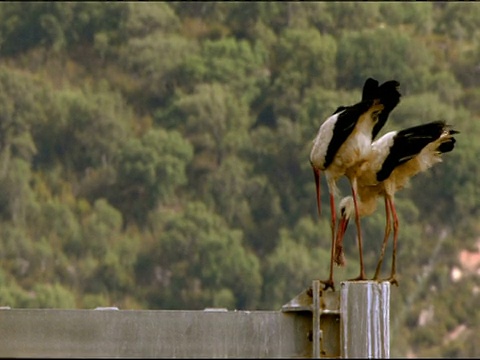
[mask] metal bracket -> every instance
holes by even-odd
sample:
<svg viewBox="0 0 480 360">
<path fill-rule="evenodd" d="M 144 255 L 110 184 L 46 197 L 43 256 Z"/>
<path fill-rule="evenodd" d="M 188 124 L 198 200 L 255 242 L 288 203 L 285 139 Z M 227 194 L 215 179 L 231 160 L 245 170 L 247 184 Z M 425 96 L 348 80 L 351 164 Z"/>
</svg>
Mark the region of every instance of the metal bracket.
<svg viewBox="0 0 480 360">
<path fill-rule="evenodd" d="M 304 290 L 282 307 L 282 312 L 308 311 L 312 313 L 312 330 L 310 335 L 313 343 L 312 352 L 312 358 L 331 357 L 340 357 L 340 328 L 339 324 L 340 310 L 340 292 L 324 291 L 321 288 L 321 284 L 319 280 L 313 280 L 312 286 Z"/>
</svg>

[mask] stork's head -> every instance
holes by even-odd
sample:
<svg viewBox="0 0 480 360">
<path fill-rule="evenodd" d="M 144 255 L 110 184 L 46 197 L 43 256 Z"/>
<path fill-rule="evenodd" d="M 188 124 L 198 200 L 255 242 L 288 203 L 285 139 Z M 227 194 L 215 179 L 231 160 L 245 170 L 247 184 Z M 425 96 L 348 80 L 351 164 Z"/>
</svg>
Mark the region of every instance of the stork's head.
<svg viewBox="0 0 480 360">
<path fill-rule="evenodd" d="M 348 225 L 349 220 L 354 213 L 355 210 L 352 196 L 349 196 L 342 199 L 340 203 L 340 220 L 338 225 L 336 237 L 335 242 L 335 247 L 334 254 L 335 252 L 334 260 L 337 265 L 344 266 L 345 264 L 345 259 L 343 249 L 343 240 L 346 229 Z"/>
<path fill-rule="evenodd" d="M 343 241 L 343 238 L 350 219 L 355 213 L 354 201 L 352 196 L 348 196 L 343 198 L 340 202 L 339 207 L 340 215 L 340 219 L 337 230 L 337 243 Z"/>
</svg>

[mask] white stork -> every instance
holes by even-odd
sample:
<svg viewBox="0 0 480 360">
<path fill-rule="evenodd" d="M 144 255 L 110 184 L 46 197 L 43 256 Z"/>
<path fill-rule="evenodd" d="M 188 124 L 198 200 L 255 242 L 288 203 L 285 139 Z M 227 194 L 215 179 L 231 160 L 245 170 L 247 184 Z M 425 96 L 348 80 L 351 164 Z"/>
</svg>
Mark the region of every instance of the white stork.
<svg viewBox="0 0 480 360">
<path fill-rule="evenodd" d="M 340 177 L 346 175 L 351 183 L 353 199 L 356 198 L 355 172 L 357 167 L 361 164 L 370 151 L 372 142 L 387 120 L 390 113 L 400 101 L 400 94 L 398 90 L 399 83 L 394 80 L 388 81 L 379 86 L 376 80 L 368 78 L 364 85 L 362 93 L 362 101 L 352 106 L 341 106 L 321 125 L 314 140 L 310 155 L 310 161 L 315 177 L 318 213 L 321 214 L 319 178 L 322 170 L 325 174 L 328 186 L 331 212 L 331 229 L 332 235 L 330 273 L 328 280 L 321 282 L 325 284 L 325 289 L 331 287 L 334 291 L 333 274 L 333 267 L 336 217 L 334 196 L 337 192 L 336 183 Z M 362 246 L 360 222 L 357 218 L 359 248 Z M 365 279 L 363 263 L 363 258 L 361 258 L 361 271 L 358 279 Z"/>
<path fill-rule="evenodd" d="M 430 168 L 434 165 L 442 161 L 442 154 L 452 151 L 456 141 L 453 135 L 459 133 L 443 121 L 434 121 L 428 123 L 412 127 L 399 131 L 391 131 L 371 144 L 372 150 L 367 160 L 359 171 L 357 179 L 357 204 L 359 216 L 368 216 L 376 210 L 378 196 L 383 196 L 385 200 L 386 224 L 384 238 L 380 257 L 373 280 L 377 280 L 378 278 L 391 228 L 391 220 L 393 216 L 393 247 L 391 275 L 387 280 L 398 286 L 396 278 L 396 254 L 399 223 L 394 203 L 394 194 L 408 183 L 411 177 Z M 339 205 L 341 218 L 339 222 L 335 247 L 335 262 L 340 265 L 344 264 L 343 253 L 343 237 L 350 218 L 355 215 L 355 209 L 354 200 L 350 195 L 341 200 Z"/>
</svg>

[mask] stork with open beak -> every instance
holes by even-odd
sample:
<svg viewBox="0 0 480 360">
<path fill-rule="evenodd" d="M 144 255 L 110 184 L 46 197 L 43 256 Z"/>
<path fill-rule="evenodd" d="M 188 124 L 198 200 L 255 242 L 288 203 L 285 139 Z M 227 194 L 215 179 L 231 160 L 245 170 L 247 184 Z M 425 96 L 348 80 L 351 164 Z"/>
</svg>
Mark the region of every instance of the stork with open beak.
<svg viewBox="0 0 480 360">
<path fill-rule="evenodd" d="M 350 196 L 343 198 L 339 204 L 341 218 L 338 225 L 335 246 L 335 262 L 343 265 L 343 239 L 350 217 L 357 215 L 361 217 L 370 215 L 375 211 L 378 197 L 383 196 L 385 203 L 386 222 L 384 238 L 380 257 L 373 280 L 378 280 L 388 239 L 390 234 L 393 220 L 393 246 L 391 276 L 386 280 L 398 286 L 396 278 L 396 255 L 399 223 L 394 203 L 394 195 L 407 184 L 412 177 L 430 168 L 434 165 L 442 161 L 442 154 L 452 151 L 456 141 L 453 135 L 460 133 L 453 129 L 443 121 L 435 121 L 412 127 L 399 131 L 391 131 L 372 143 L 370 154 L 357 175 L 357 213 L 354 205 L 355 199 Z"/>
</svg>

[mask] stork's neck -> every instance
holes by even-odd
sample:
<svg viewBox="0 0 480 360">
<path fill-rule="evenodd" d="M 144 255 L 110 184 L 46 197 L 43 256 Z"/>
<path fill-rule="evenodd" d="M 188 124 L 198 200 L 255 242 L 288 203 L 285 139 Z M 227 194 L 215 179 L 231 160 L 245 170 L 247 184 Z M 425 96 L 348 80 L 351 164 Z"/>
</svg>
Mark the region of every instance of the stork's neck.
<svg viewBox="0 0 480 360">
<path fill-rule="evenodd" d="M 357 197 L 357 204 L 360 217 L 371 215 L 376 209 L 377 205 L 377 196 L 370 196 L 370 194 L 365 194 L 360 193 Z M 351 195 L 342 199 L 340 203 L 340 209 L 344 209 L 346 217 L 350 219 L 355 218 L 355 210 L 353 198 Z"/>
</svg>

